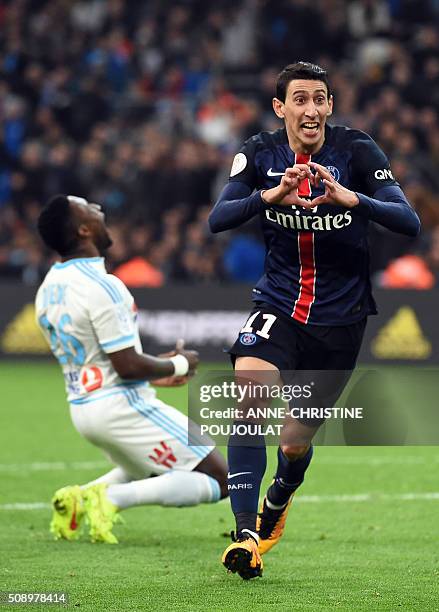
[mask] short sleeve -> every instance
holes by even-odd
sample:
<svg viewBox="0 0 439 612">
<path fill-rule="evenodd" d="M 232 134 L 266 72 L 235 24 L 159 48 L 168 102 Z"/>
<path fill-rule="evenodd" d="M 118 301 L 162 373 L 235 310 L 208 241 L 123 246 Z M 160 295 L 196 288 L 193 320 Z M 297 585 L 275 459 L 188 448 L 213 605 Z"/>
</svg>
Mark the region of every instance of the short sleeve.
<svg viewBox="0 0 439 612">
<path fill-rule="evenodd" d="M 394 186 L 399 186 L 392 173 L 389 161 L 385 154 L 372 138 L 363 133 L 361 139 L 355 140 L 352 145 L 352 172 L 355 186 L 357 191 L 373 197 L 375 193 L 383 187 Z"/>
<path fill-rule="evenodd" d="M 229 178 L 229 182 L 240 182 L 246 184 L 253 190 L 256 186 L 257 180 L 257 176 L 255 164 L 255 157 L 257 144 L 254 138 L 251 138 L 246 141 L 240 150 L 235 156 L 233 160 Z"/>
<path fill-rule="evenodd" d="M 107 354 L 135 346 L 137 333 L 135 328 L 133 308 L 134 300 L 126 288 L 114 278 L 107 276 L 104 286 L 95 291 L 90 301 L 90 318 L 101 349 Z"/>
</svg>

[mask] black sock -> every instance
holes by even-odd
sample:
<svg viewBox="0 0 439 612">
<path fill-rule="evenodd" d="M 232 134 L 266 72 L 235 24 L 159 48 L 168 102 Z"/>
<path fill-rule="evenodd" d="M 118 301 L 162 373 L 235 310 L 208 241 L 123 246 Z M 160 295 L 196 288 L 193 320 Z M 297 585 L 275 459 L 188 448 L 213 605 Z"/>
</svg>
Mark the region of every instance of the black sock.
<svg viewBox="0 0 439 612">
<path fill-rule="evenodd" d="M 313 453 L 312 444 L 306 454 L 302 457 L 294 461 L 289 461 L 279 446 L 278 451 L 278 465 L 273 484 L 269 488 L 267 494 L 267 499 L 274 505 L 279 506 L 286 505 L 292 493 L 301 485 L 304 480 L 305 472 L 311 461 Z"/>
<path fill-rule="evenodd" d="M 256 523 L 261 482 L 266 468 L 266 453 L 265 442 L 262 436 L 252 439 L 253 446 L 236 446 L 240 443 L 239 436 L 232 435 L 229 440 L 228 449 L 228 463 L 229 467 L 228 480 L 228 489 L 232 508 L 236 521 L 236 529 L 238 533 L 244 529 L 248 529 L 256 533 Z"/>
</svg>

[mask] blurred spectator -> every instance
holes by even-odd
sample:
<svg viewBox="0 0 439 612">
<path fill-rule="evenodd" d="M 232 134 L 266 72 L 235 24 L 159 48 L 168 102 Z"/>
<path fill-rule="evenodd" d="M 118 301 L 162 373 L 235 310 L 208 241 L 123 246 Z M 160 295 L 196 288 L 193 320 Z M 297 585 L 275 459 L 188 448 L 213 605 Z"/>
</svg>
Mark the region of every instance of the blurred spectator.
<svg viewBox="0 0 439 612">
<path fill-rule="evenodd" d="M 245 283 L 253 283 L 257 281 L 263 273 L 263 269 L 265 254 L 265 250 L 260 242 L 249 236 L 241 235 L 236 235 L 230 242 L 224 253 L 224 267 L 229 276 L 233 281 Z"/>
<path fill-rule="evenodd" d="M 164 281 L 163 274 L 144 258 L 140 256 L 138 256 L 122 264 L 112 272 L 123 281 L 127 285 L 131 287 L 159 287 L 163 285 Z"/>
<path fill-rule="evenodd" d="M 430 289 L 435 285 L 435 280 L 434 276 L 423 259 L 419 256 L 415 255 L 405 255 L 391 262 L 381 275 L 380 286 L 384 288 L 397 289 L 414 289 L 423 290 Z"/>
<path fill-rule="evenodd" d="M 317 0 L 311 4 L 305 0 L 218 0 L 214 4 L 198 0 L 134 2 L 126 0 L 0 0 L 0 276 L 16 277 L 27 283 L 37 283 L 53 259 L 36 238 L 35 225 L 40 207 L 55 192 L 76 193 L 103 204 L 111 226 L 114 243 L 108 264 L 121 275 L 131 273 L 143 283 L 160 285 L 167 282 L 254 281 L 264 249 L 255 223 L 247 225 L 245 230 L 214 238 L 207 231 L 206 216 L 228 171 L 235 151 L 247 137 L 263 129 L 273 130 L 281 125 L 270 110 L 276 74 L 284 65 L 298 59 L 322 62 L 329 70 L 335 93 L 334 121 L 370 132 L 392 159 L 392 170 L 421 216 L 424 232 L 417 243 L 375 227 L 371 229 L 372 272 L 378 280 L 395 265 L 413 270 L 415 260 L 403 256 L 425 251 L 425 244 L 432 243 L 426 259 L 436 279 L 439 266 L 435 253 L 439 213 L 439 3 L 435 0 Z"/>
</svg>

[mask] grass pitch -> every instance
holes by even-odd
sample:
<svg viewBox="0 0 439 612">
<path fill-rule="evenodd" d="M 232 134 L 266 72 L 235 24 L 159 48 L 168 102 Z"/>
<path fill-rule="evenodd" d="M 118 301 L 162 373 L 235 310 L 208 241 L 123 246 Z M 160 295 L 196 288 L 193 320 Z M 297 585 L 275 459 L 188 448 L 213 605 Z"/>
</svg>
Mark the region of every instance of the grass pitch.
<svg viewBox="0 0 439 612">
<path fill-rule="evenodd" d="M 28 592 L 66 591 L 70 598 L 69 607 L 84 610 L 219 610 L 295 610 L 299 611 L 356 610 L 439 610 L 439 450 L 434 447 L 318 447 L 306 480 L 292 507 L 283 541 L 265 557 L 264 578 L 243 583 L 236 575 L 226 575 L 219 558 L 229 541 L 226 536 L 233 526 L 228 502 L 183 509 L 152 507 L 137 508 L 124 512 L 126 524 L 115 528 L 121 543 L 117 546 L 94 545 L 85 540 L 71 543 L 53 541 L 48 531 L 51 510 L 47 505 L 54 490 L 66 484 L 82 483 L 93 479 L 110 467 L 98 450 L 80 438 L 70 423 L 61 375 L 56 364 L 0 363 L 1 410 L 0 415 L 1 444 L 0 449 L 0 590 Z M 177 406 L 184 402 L 180 390 L 165 390 L 159 396 Z M 270 462 L 264 486 L 268 484 L 273 471 L 275 449 L 269 449 Z M 33 606 L 15 606 L 11 609 L 28 609 Z"/>
</svg>

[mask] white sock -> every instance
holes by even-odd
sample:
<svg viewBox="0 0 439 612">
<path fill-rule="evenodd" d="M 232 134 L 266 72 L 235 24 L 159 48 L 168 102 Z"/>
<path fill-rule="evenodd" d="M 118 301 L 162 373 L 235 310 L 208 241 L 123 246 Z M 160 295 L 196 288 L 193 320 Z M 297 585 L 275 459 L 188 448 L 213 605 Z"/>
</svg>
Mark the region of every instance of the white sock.
<svg viewBox="0 0 439 612">
<path fill-rule="evenodd" d="M 252 531 L 248 529 L 242 529 L 241 533 L 248 533 L 259 545 L 259 535 L 255 532 Z"/>
<path fill-rule="evenodd" d="M 132 506 L 154 504 L 166 506 L 190 506 L 202 503 L 217 502 L 220 498 L 220 488 L 218 482 L 205 474 L 198 472 L 173 471 L 153 478 L 129 482 L 125 484 L 113 484 L 108 487 L 107 494 L 110 501 L 120 509 L 128 508 Z"/>
<path fill-rule="evenodd" d="M 94 480 L 81 486 L 81 488 L 86 488 L 93 485 L 100 484 L 104 484 L 111 485 L 116 484 L 127 483 L 133 480 L 121 467 L 116 467 L 116 468 Z"/>
<path fill-rule="evenodd" d="M 266 504 L 269 509 L 275 510 L 279 510 L 284 508 L 287 506 L 288 502 L 284 504 L 280 505 L 276 505 L 269 501 L 268 496 L 266 498 Z"/>
</svg>

